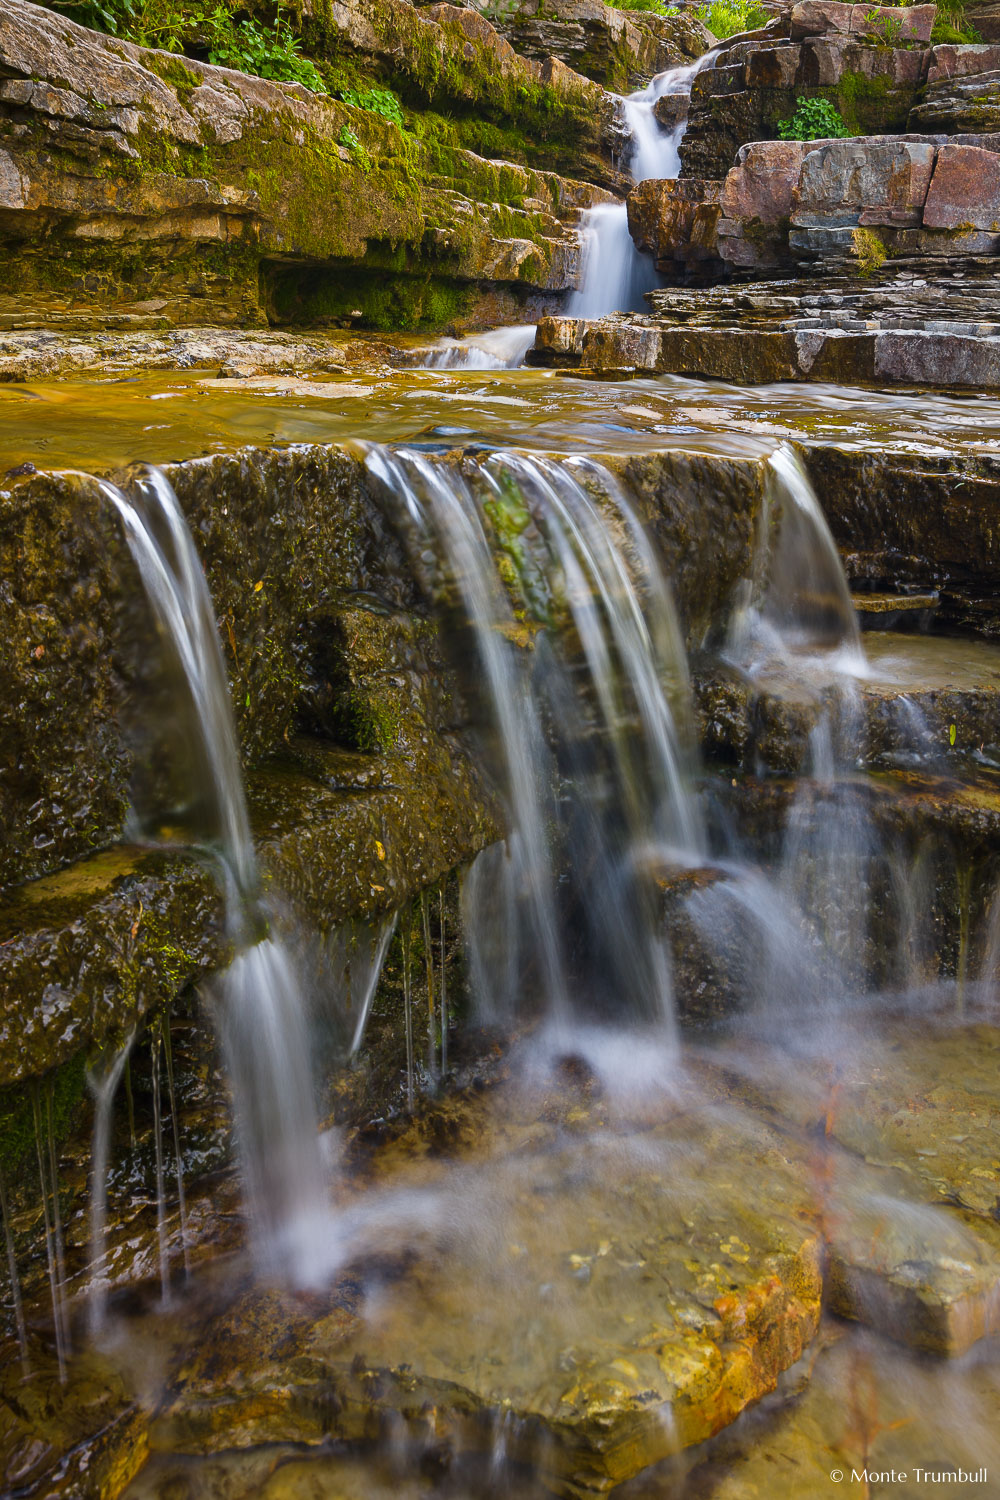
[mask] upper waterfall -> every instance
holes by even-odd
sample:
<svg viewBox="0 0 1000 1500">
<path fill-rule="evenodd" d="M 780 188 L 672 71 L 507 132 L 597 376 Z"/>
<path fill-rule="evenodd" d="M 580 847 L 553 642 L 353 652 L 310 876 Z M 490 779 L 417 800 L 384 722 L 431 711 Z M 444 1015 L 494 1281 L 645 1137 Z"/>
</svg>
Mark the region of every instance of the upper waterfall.
<svg viewBox="0 0 1000 1500">
<path fill-rule="evenodd" d="M 582 283 L 569 299 L 567 315 L 593 320 L 618 311 L 643 311 L 645 294 L 660 284 L 651 259 L 637 250 L 629 231 L 626 204 L 603 204 L 585 211 L 579 228 L 583 245 Z M 712 51 L 696 61 L 658 74 L 645 88 L 621 99 L 621 115 L 630 137 L 628 170 L 635 183 L 652 178 L 675 179 L 681 171 L 679 149 L 686 127 L 686 114 L 669 130 L 664 129 L 654 112 L 658 100 L 669 95 L 689 96 L 694 76 L 715 57 Z"/>
</svg>

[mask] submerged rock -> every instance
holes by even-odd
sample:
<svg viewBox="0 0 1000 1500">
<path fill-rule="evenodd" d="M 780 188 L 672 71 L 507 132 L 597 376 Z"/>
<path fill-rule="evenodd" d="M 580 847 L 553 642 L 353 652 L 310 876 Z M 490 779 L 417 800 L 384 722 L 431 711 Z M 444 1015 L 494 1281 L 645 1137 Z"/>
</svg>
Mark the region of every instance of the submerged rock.
<svg viewBox="0 0 1000 1500">
<path fill-rule="evenodd" d="M 398 1202 L 405 1191 L 418 1218 L 379 1234 L 384 1271 L 369 1267 L 371 1301 L 318 1319 L 290 1362 L 271 1338 L 220 1367 L 213 1333 L 198 1356 L 173 1378 L 173 1393 L 151 1436 L 157 1451 L 213 1453 L 239 1443 L 295 1440 L 314 1443 L 334 1434 L 357 1442 L 390 1425 L 407 1441 L 452 1459 L 469 1449 L 540 1469 L 549 1487 L 564 1495 L 601 1494 L 657 1459 L 707 1437 L 772 1386 L 812 1338 L 819 1310 L 817 1242 L 801 1215 L 801 1190 L 768 1129 L 738 1121 L 728 1147 L 709 1117 L 686 1122 L 682 1157 L 674 1154 L 670 1126 L 606 1138 L 607 1108 L 550 1099 L 541 1118 L 529 1097 L 519 1105 L 506 1097 L 475 1108 L 472 1141 L 449 1171 L 446 1161 L 407 1162 L 401 1141 L 379 1173 L 379 1190 Z M 361 1200 L 353 1251 L 348 1237 L 343 1252 L 360 1270 L 367 1237 Z M 749 1177 L 770 1206 L 766 1219 L 743 1206 Z M 533 1306 L 530 1337 L 510 1314 L 527 1297 Z M 727 1150 L 740 1151 L 741 1192 L 734 1193 Z M 572 1137 L 560 1144 L 560 1124 Z"/>
</svg>

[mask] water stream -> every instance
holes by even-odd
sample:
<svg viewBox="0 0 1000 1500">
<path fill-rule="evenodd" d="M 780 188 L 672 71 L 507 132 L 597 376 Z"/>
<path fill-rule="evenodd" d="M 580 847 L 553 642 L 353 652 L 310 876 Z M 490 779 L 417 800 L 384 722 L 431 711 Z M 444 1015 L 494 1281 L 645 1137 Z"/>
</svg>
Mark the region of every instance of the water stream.
<svg viewBox="0 0 1000 1500">
<path fill-rule="evenodd" d="M 233 1092 L 247 1203 L 259 1262 L 268 1274 L 307 1282 L 314 1273 L 314 1224 L 326 1198 L 327 1180 L 321 1152 L 304 1003 L 289 954 L 277 934 L 260 935 L 268 924 L 247 812 L 226 674 L 209 592 L 192 537 L 172 489 L 160 471 L 150 468 L 137 478 L 130 494 L 104 480 L 99 488 L 119 513 L 153 613 L 181 668 L 192 708 L 191 724 L 207 775 L 207 828 L 226 897 L 227 922 L 238 954 L 214 986 L 214 1007 Z M 153 1086 L 161 1278 L 165 1297 L 169 1288 L 169 1266 L 164 1224 L 164 1171 L 159 1086 L 159 1044 L 154 1036 Z"/>
<path fill-rule="evenodd" d="M 615 312 L 646 311 L 645 294 L 660 283 L 651 259 L 637 249 L 629 232 L 626 204 L 603 204 L 584 211 L 579 229 L 583 245 L 583 267 L 580 288 L 570 296 L 566 311 L 568 316 L 594 320 Z M 622 99 L 620 107 L 631 143 L 626 166 L 635 184 L 652 178 L 675 179 L 681 171 L 679 147 L 686 128 L 686 108 L 674 128 L 666 130 L 654 114 L 657 101 L 670 94 L 688 98 L 694 77 L 704 67 L 710 65 L 715 53 L 710 53 L 697 61 L 658 74 L 648 86 Z"/>
</svg>

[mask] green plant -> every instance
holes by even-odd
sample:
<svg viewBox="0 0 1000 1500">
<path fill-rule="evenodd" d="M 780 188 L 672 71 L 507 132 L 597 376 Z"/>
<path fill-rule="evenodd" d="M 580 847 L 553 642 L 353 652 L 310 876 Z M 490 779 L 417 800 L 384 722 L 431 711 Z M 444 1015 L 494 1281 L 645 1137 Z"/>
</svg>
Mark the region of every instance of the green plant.
<svg viewBox="0 0 1000 1500">
<path fill-rule="evenodd" d="M 237 0 L 215 0 L 214 4 L 187 3 L 183 0 L 49 0 L 54 7 L 65 11 L 82 24 L 131 41 L 141 46 L 206 58 L 209 62 L 272 80 L 298 82 L 317 94 L 328 90 L 314 63 L 300 53 L 300 43 L 287 22 L 279 2 L 273 23 L 264 28 L 251 18 L 236 19 Z"/>
<path fill-rule="evenodd" d="M 217 4 L 208 20 L 209 61 L 268 79 L 297 82 L 316 93 L 327 93 L 326 85 L 312 60 L 301 55 L 299 40 L 284 21 L 280 4 L 271 29 L 262 29 L 252 18 L 235 23 L 225 4 Z"/>
<path fill-rule="evenodd" d="M 830 138 L 844 138 L 850 135 L 839 112 L 828 99 L 821 97 L 807 98 L 800 95 L 796 101 L 796 111 L 792 117 L 778 122 L 778 135 L 783 140 L 810 140 Z"/>
<path fill-rule="evenodd" d="M 695 13 L 697 17 L 713 35 L 720 41 L 743 32 L 756 29 L 764 25 L 769 18 L 767 13 L 757 4 L 757 0 L 711 0 L 710 4 L 701 6 Z"/>
<path fill-rule="evenodd" d="M 884 14 L 880 9 L 873 9 L 865 13 L 864 17 L 867 27 L 867 34 L 874 37 L 878 44 L 888 47 L 892 47 L 902 39 L 903 23 L 902 19 Z"/>
<path fill-rule="evenodd" d="M 341 129 L 339 136 L 339 144 L 347 149 L 356 165 L 366 174 L 371 168 L 371 158 L 354 131 L 345 125 Z"/>
<path fill-rule="evenodd" d="M 664 4 L 664 0 L 604 0 L 607 5 L 618 10 L 638 12 L 649 12 L 664 16 L 673 16 L 680 13 L 677 6 Z"/>
<path fill-rule="evenodd" d="M 405 129 L 403 112 L 397 96 L 387 88 L 373 86 L 361 89 L 349 88 L 340 90 L 340 97 L 349 105 L 378 115 Z"/>
<path fill-rule="evenodd" d="M 868 278 L 881 268 L 887 258 L 887 250 L 885 244 L 877 233 L 869 228 L 858 227 L 853 230 L 852 237 L 854 252 L 857 260 L 859 276 Z"/>
</svg>

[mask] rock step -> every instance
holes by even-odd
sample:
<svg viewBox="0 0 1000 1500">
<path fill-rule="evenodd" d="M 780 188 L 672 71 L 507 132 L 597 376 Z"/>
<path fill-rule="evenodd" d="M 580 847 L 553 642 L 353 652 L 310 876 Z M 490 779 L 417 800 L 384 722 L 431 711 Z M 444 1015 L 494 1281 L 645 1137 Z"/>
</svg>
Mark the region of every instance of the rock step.
<svg viewBox="0 0 1000 1500">
<path fill-rule="evenodd" d="M 940 594 L 936 591 L 920 594 L 878 593 L 852 594 L 852 600 L 862 631 L 911 629 L 926 630 L 940 603 Z"/>
<path fill-rule="evenodd" d="M 748 769 L 762 765 L 777 773 L 808 768 L 810 736 L 825 719 L 834 728 L 846 716 L 852 742 L 841 747 L 852 763 L 882 768 L 909 754 L 944 769 L 989 746 L 1000 750 L 1000 647 L 922 635 L 898 634 L 886 626 L 873 631 L 866 643 L 871 675 L 850 682 L 834 679 L 818 657 L 811 683 L 808 666 L 790 660 L 787 672 L 776 666 L 749 680 L 730 668 L 694 674 L 703 742 L 709 756 Z M 908 606 L 916 612 L 937 607 L 934 595 L 913 595 L 901 605 L 899 595 L 888 595 L 872 615 L 890 614 Z M 857 706 L 860 723 L 845 706 L 845 692 Z"/>
<path fill-rule="evenodd" d="M 218 885 L 211 862 L 183 849 L 151 849 L 120 845 L 9 892 L 0 905 L 0 1088 L 41 1074 L 110 1032 L 120 1035 L 229 960 Z M 314 934 L 327 935 L 348 918 L 393 910 L 493 840 L 498 832 L 468 765 L 458 755 L 446 765 L 413 766 L 406 755 L 367 756 L 300 739 L 286 763 L 250 773 L 249 785 L 252 828 L 265 880 Z"/>
</svg>

